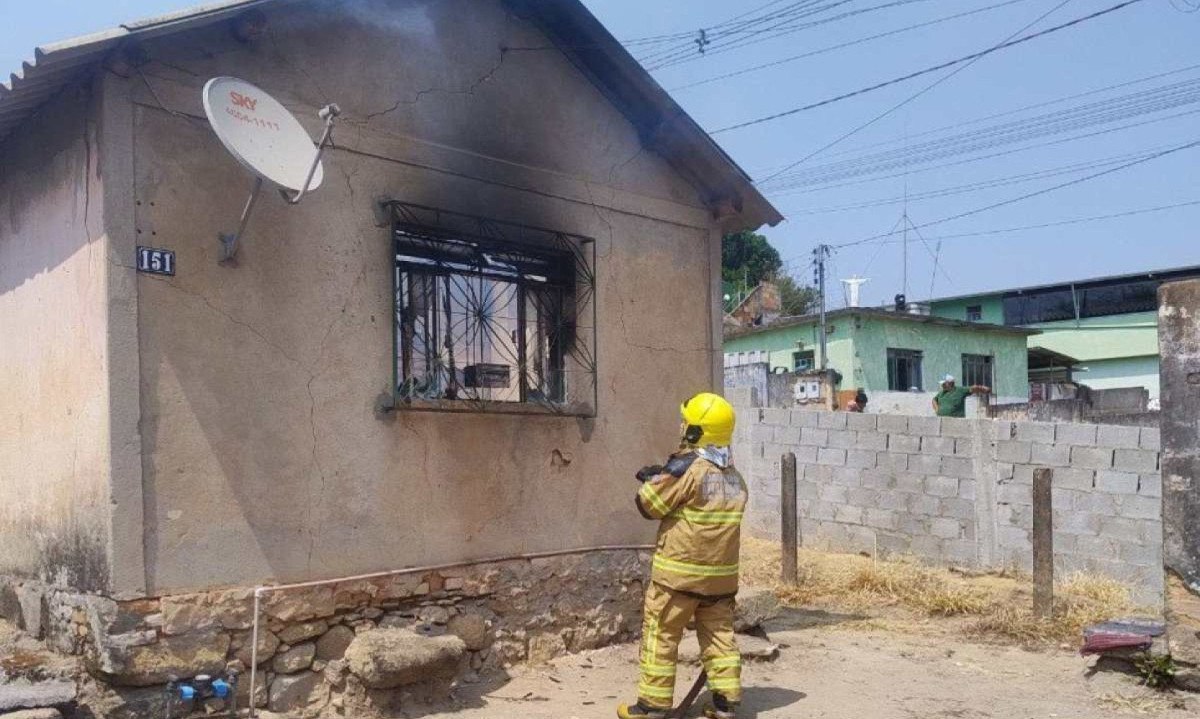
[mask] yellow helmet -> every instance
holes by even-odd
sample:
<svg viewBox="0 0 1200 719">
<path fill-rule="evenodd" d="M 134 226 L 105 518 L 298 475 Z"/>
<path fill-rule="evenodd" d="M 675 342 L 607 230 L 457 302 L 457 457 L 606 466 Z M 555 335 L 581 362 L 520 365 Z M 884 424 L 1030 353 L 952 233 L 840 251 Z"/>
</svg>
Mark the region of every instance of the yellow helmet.
<svg viewBox="0 0 1200 719">
<path fill-rule="evenodd" d="M 731 445 L 735 422 L 735 411 L 731 404 L 720 396 L 712 393 L 700 393 L 690 398 L 681 405 L 680 412 L 685 425 L 684 440 L 687 444 L 699 446 L 707 445 L 726 446 Z"/>
</svg>

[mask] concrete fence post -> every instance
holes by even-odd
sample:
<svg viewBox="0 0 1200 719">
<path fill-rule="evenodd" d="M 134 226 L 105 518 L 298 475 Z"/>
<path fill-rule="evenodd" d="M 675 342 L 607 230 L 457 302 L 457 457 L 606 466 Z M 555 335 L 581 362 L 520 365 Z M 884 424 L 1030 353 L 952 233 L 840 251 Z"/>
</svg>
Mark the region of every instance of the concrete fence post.
<svg viewBox="0 0 1200 719">
<path fill-rule="evenodd" d="M 798 561 L 797 472 L 797 461 L 794 452 L 786 452 L 781 459 L 781 578 L 784 584 L 793 585 L 797 583 Z"/>
<path fill-rule="evenodd" d="M 1036 468 L 1033 473 L 1033 526 L 1032 535 L 1033 557 L 1033 579 L 1034 583 L 1033 606 L 1035 616 L 1042 618 L 1051 618 L 1053 603 L 1054 566 L 1053 537 L 1052 488 L 1053 470 L 1048 468 Z"/>
</svg>

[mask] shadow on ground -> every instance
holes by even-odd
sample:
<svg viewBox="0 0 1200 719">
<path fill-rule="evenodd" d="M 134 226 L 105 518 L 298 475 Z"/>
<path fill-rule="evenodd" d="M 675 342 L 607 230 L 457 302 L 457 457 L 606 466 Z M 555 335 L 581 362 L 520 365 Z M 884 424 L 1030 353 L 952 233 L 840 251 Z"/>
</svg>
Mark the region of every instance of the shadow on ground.
<svg viewBox="0 0 1200 719">
<path fill-rule="evenodd" d="M 738 715 L 740 719 L 755 719 L 759 712 L 767 712 L 777 709 L 781 709 L 793 705 L 807 697 L 807 693 L 776 687 L 749 687 L 744 690 L 743 702 Z"/>
<path fill-rule="evenodd" d="M 847 622 L 860 621 L 869 618 L 867 615 L 830 612 L 823 610 L 786 607 L 781 607 L 778 616 L 763 623 L 762 628 L 768 635 L 773 632 L 802 630 L 837 625 Z"/>
</svg>

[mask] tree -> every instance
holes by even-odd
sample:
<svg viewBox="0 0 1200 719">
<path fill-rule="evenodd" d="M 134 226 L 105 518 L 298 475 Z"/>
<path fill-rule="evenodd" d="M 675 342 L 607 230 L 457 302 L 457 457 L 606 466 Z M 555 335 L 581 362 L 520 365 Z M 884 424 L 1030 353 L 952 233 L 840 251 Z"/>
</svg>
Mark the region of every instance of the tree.
<svg viewBox="0 0 1200 719">
<path fill-rule="evenodd" d="M 773 278 L 782 269 L 782 261 L 778 252 L 763 235 L 748 231 L 725 235 L 722 242 L 722 277 L 724 281 L 732 283 L 745 283 L 745 288 L 752 288 L 765 279 Z"/>
<path fill-rule="evenodd" d="M 812 310 L 816 300 L 816 292 L 812 288 L 799 285 L 793 278 L 782 273 L 783 263 L 778 252 L 764 235 L 748 231 L 725 235 L 722 244 L 722 280 L 737 285 L 748 291 L 764 280 L 774 281 L 778 286 L 781 294 L 782 314 L 788 316 L 805 314 Z"/>
<path fill-rule="evenodd" d="M 781 297 L 781 314 L 785 316 L 803 315 L 812 312 L 817 302 L 817 292 L 812 286 L 799 286 L 792 277 L 784 275 L 776 279 L 776 283 L 779 288 Z"/>
</svg>

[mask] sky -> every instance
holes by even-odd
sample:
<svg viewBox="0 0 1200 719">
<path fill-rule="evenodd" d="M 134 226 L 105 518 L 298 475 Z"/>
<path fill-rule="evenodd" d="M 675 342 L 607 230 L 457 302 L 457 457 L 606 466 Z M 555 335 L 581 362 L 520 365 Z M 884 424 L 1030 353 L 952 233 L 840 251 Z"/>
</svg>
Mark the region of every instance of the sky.
<svg viewBox="0 0 1200 719">
<path fill-rule="evenodd" d="M 884 303 L 902 291 L 912 300 L 1200 263 L 1200 147 L 1185 147 L 1200 138 L 1200 0 L 1134 0 L 1131 5 L 960 64 L 832 103 L 738 129 L 713 134 L 788 220 L 763 231 L 785 259 L 785 270 L 804 283 L 811 282 L 810 254 L 818 242 L 834 246 L 829 274 L 836 279 L 864 276 L 863 302 Z M 592 11 L 637 57 L 672 52 L 676 65 L 651 69 L 655 78 L 703 128 L 713 131 L 827 100 L 997 46 L 1120 5 L 1124 0 L 584 0 Z M 196 4 L 177 0 L 42 1 L 0 0 L 0 72 L 15 71 L 35 46 Z M 690 88 L 683 85 L 804 54 L 810 56 Z M 742 14 L 741 22 L 790 11 L 730 36 L 727 22 Z M 712 41 L 703 55 L 694 49 L 699 30 L 706 29 Z M 920 24 L 925 26 L 867 41 L 854 41 Z M 836 307 L 845 297 L 835 286 L 829 298 Z"/>
</svg>

